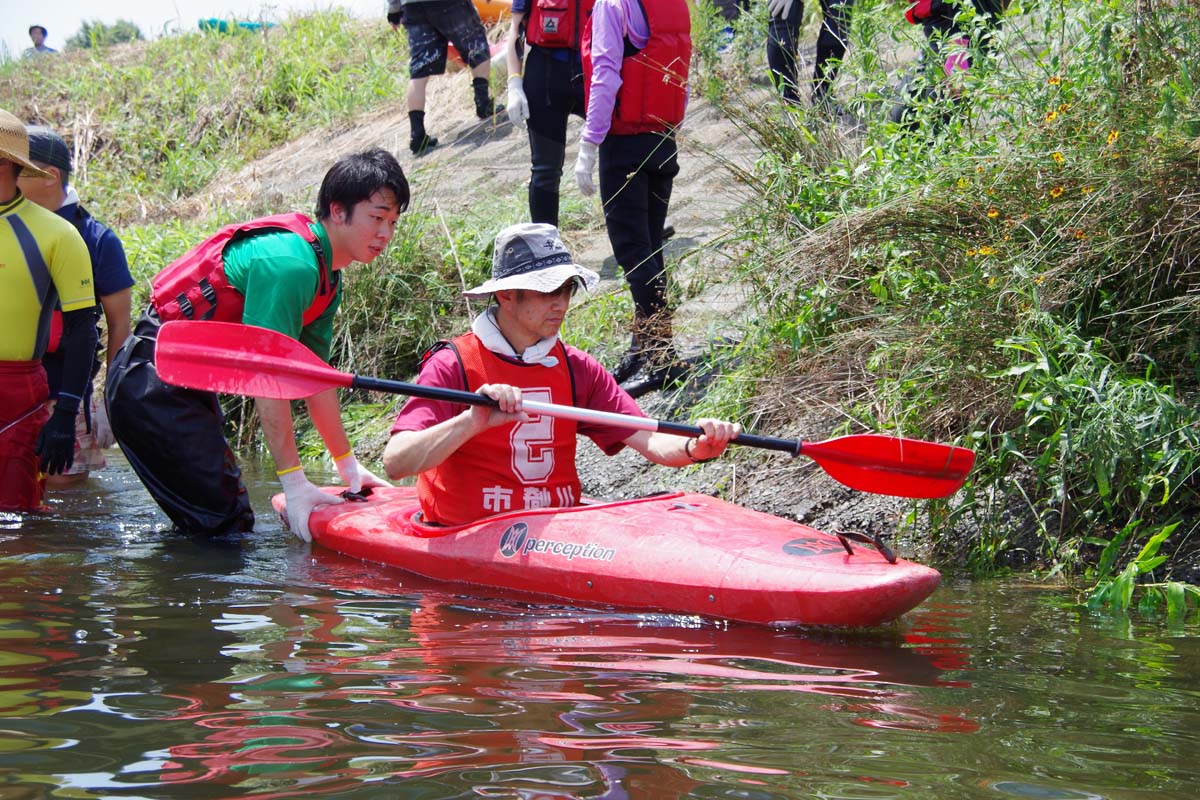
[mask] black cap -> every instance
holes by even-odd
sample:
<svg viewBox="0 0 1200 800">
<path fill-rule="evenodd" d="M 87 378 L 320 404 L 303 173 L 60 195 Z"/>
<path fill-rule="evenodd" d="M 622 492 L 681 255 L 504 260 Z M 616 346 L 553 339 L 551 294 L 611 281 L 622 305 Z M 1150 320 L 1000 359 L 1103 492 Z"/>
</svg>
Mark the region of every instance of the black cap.
<svg viewBox="0 0 1200 800">
<path fill-rule="evenodd" d="M 27 127 L 29 143 L 29 158 L 33 161 L 55 167 L 67 174 L 72 173 L 72 163 L 71 152 L 62 137 L 52 130 L 44 126 L 36 125 Z"/>
</svg>

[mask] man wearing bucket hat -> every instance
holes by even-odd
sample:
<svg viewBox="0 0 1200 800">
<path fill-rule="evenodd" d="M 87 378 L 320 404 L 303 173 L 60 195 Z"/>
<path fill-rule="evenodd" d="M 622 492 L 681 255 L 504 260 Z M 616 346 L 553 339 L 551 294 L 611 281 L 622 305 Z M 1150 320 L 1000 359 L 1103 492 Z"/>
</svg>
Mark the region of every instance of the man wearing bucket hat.
<svg viewBox="0 0 1200 800">
<path fill-rule="evenodd" d="M 593 357 L 562 342 L 558 335 L 572 296 L 579 287 L 590 291 L 599 281 L 597 274 L 575 263 L 552 225 L 525 223 L 505 228 L 496 238 L 491 279 L 463 294 L 471 298 L 493 297 L 493 304 L 475 319 L 470 332 L 434 347 L 424 356 L 418 382 L 426 385 L 475 391 L 497 400 L 499 407 L 466 406 L 412 397 L 396 419 L 383 461 L 390 478 L 417 475 L 418 495 L 426 522 L 456 525 L 508 510 L 577 505 L 582 498 L 575 462 L 577 434 L 589 437 L 609 456 L 629 445 L 653 463 L 679 467 L 718 457 L 741 426 L 712 418 L 697 421 L 705 435 L 693 440 L 670 435 L 524 414 L 521 398 L 644 417 L 636 403 Z"/>
<path fill-rule="evenodd" d="M 73 167 L 71 152 L 66 143 L 55 131 L 43 126 L 30 126 L 28 130 L 30 145 L 30 159 L 50 177 L 42 178 L 23 174 L 17 181 L 23 195 L 71 223 L 80 234 L 88 248 L 96 298 L 102 310 L 108 333 L 107 363 L 111 363 L 117 349 L 130 332 L 131 300 L 133 281 L 121 241 L 112 230 L 94 218 L 81 204 L 75 189 L 67 183 Z M 83 413 L 76 418 L 76 447 L 74 463 L 59 476 L 51 476 L 46 483 L 50 489 L 85 480 L 90 471 L 105 466 L 103 448 L 114 444 L 108 424 L 106 408 L 100 393 L 90 391 L 101 365 L 98 357 L 93 359 L 91 376 L 85 390 Z M 51 396 L 55 395 L 61 380 L 64 358 L 55 341 L 52 328 L 51 343 L 42 359 L 49 381 Z M 61 312 L 55 311 L 56 318 L 61 318 Z"/>
<path fill-rule="evenodd" d="M 85 243 L 71 224 L 21 195 L 17 176 L 48 177 L 29 159 L 29 141 L 24 123 L 10 113 L 0 110 L 0 373 L 0 511 L 32 511 L 41 509 L 46 473 L 57 474 L 70 467 L 74 456 L 76 419 L 89 377 L 96 344 L 95 301 L 89 256 Z M 59 305 L 62 310 L 61 349 L 64 359 L 61 384 L 51 412 L 46 405 L 50 390 L 40 360 L 49 342 L 52 313 Z"/>
</svg>

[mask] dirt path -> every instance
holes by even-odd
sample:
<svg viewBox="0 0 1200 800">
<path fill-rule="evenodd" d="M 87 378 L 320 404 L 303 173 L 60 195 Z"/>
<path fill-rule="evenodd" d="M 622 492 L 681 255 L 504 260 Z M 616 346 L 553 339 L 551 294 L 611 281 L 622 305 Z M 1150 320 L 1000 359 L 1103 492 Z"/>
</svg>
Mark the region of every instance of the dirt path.
<svg viewBox="0 0 1200 800">
<path fill-rule="evenodd" d="M 475 119 L 468 74 L 462 70 L 429 81 L 426 129 L 441 141 L 438 148 L 418 159 L 408 149 L 409 125 L 400 80 L 395 101 L 384 109 L 357 119 L 352 126 L 316 131 L 288 143 L 235 174 L 213 182 L 213 188 L 192 201 L 207 208 L 225 203 L 260 207 L 265 212 L 296 202 L 309 203 L 325 171 L 340 155 L 379 145 L 395 154 L 411 180 L 414 209 L 448 213 L 474 198 L 523 196 L 529 177 L 528 139 L 525 130 L 513 127 L 504 114 L 482 123 Z M 740 196 L 715 154 L 745 164 L 757 155 L 738 129 L 702 98 L 693 98 L 680 137 L 680 174 L 675 182 L 669 219 L 678 233 L 668 247 L 668 258 L 678 258 L 723 237 L 729 229 L 729 215 L 739 206 Z M 587 227 L 571 229 L 564 226 L 563 234 L 576 258 L 609 281 L 620 279 L 603 226 L 599 200 L 593 199 Z M 708 326 L 715 312 L 727 312 L 733 304 L 727 291 L 679 310 L 684 334 L 691 318 L 695 330 Z M 577 192 L 571 172 L 582 122 L 573 117 L 568 132 L 568 146 L 562 189 L 564 200 Z M 714 253 L 711 259 L 718 265 L 724 257 Z M 703 253 L 695 262 L 706 263 Z"/>
</svg>

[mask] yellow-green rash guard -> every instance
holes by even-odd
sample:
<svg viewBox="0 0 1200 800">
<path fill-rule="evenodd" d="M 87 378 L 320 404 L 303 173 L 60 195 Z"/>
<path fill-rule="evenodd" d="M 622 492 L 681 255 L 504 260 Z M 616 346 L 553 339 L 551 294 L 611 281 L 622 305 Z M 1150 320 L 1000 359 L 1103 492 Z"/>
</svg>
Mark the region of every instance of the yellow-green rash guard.
<svg viewBox="0 0 1200 800">
<path fill-rule="evenodd" d="M 48 343 L 52 313 L 59 302 L 64 313 L 96 306 L 90 256 L 86 245 L 76 229 L 67 221 L 18 194 L 13 200 L 0 205 L 0 361 L 26 361 L 40 359 Z"/>
</svg>

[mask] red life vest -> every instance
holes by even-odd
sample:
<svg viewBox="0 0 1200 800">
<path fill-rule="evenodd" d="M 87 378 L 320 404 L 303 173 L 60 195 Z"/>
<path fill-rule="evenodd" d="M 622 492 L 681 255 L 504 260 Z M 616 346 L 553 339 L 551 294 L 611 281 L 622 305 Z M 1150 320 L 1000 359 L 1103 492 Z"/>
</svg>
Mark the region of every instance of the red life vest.
<svg viewBox="0 0 1200 800">
<path fill-rule="evenodd" d="M 595 0 L 531 0 L 526 26 L 526 39 L 529 43 L 542 47 L 579 49 L 580 39 L 586 22 L 590 17 Z"/>
<path fill-rule="evenodd" d="M 316 320 L 329 306 L 336 295 L 337 281 L 331 279 L 320 240 L 310 227 L 311 220 L 303 214 L 288 213 L 232 224 L 224 227 L 177 259 L 155 276 L 152 282 L 152 303 L 162 321 L 181 319 L 212 320 L 241 323 L 243 318 L 244 296 L 228 282 L 224 273 L 223 251 L 233 241 L 259 233 L 282 230 L 299 235 L 314 248 L 320 273 L 318 291 L 303 317 L 303 324 L 307 325 Z"/>
<path fill-rule="evenodd" d="M 439 465 L 418 475 L 418 495 L 425 521 L 446 525 L 464 524 L 502 512 L 531 508 L 570 506 L 579 504 L 582 491 L 575 464 L 577 422 L 540 415 L 526 421 L 490 428 L 466 443 Z M 562 342 L 557 343 L 554 352 L 559 362 L 555 367 L 514 363 L 491 353 L 472 332 L 451 341 L 463 367 L 468 390 L 474 391 L 486 383 L 504 383 L 522 387 L 523 396 L 534 401 L 574 405 L 573 381 Z"/>
<path fill-rule="evenodd" d="M 622 83 L 617 95 L 610 132 L 616 136 L 670 131 L 682 123 L 686 109 L 688 77 L 691 53 L 690 18 L 686 0 L 655 0 L 649 3 L 638 0 L 646 17 L 650 33 L 646 46 L 639 51 L 631 51 L 631 46 L 626 39 L 626 53 L 621 66 Z M 590 101 L 592 21 L 590 15 L 582 37 L 582 60 L 585 78 L 585 104 Z"/>
</svg>

